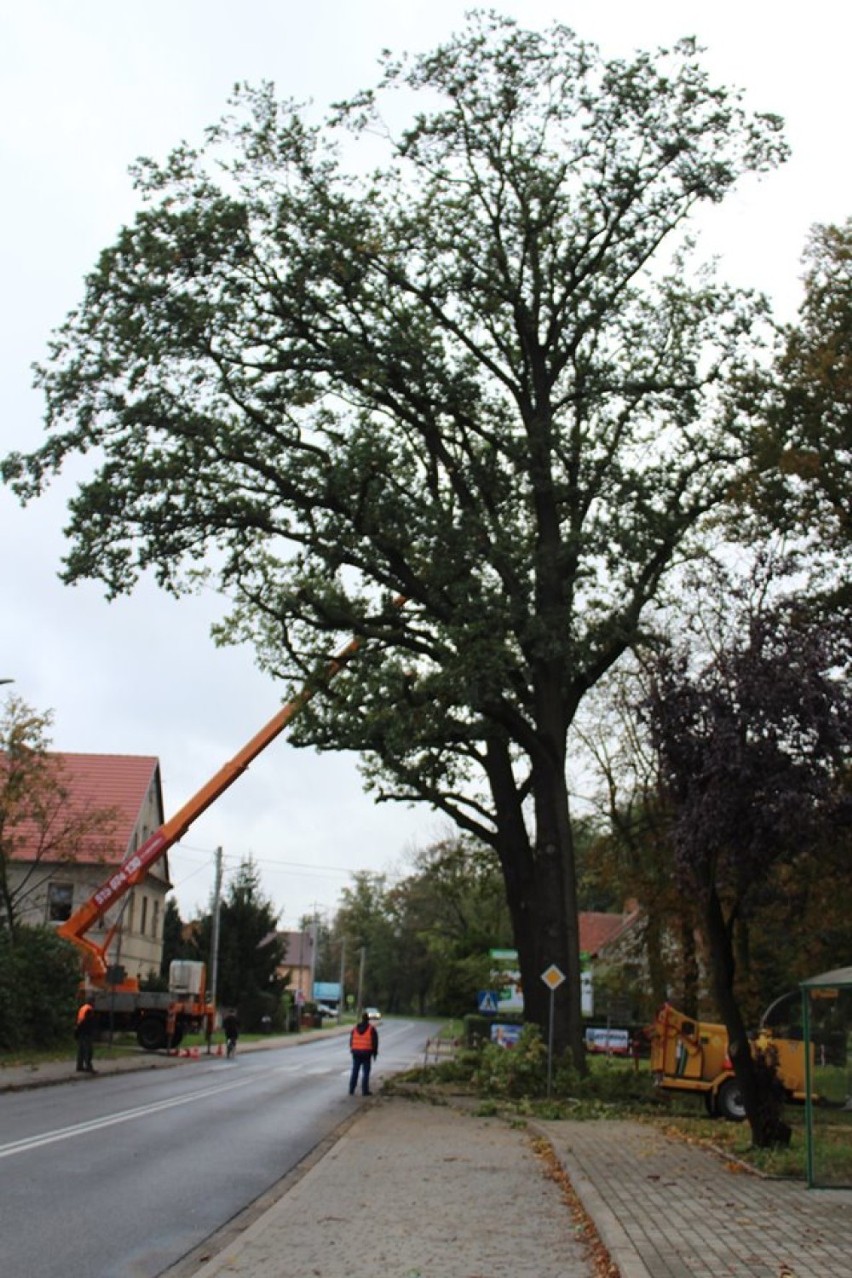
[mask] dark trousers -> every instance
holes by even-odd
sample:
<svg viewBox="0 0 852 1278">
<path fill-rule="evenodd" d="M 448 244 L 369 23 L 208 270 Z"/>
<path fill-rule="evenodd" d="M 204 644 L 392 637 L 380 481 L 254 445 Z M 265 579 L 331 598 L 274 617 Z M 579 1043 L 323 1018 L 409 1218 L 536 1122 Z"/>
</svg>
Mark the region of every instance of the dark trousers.
<svg viewBox="0 0 852 1278">
<path fill-rule="evenodd" d="M 350 1077 L 349 1093 L 353 1094 L 356 1088 L 360 1071 L 361 1075 L 362 1094 L 369 1095 L 369 1084 L 372 1056 L 370 1052 L 360 1051 L 352 1051 L 352 1069 Z"/>
<path fill-rule="evenodd" d="M 82 1071 L 90 1071 L 92 1068 L 93 1046 L 93 1036 L 88 1034 L 78 1034 L 77 1039 L 77 1070 Z"/>
</svg>

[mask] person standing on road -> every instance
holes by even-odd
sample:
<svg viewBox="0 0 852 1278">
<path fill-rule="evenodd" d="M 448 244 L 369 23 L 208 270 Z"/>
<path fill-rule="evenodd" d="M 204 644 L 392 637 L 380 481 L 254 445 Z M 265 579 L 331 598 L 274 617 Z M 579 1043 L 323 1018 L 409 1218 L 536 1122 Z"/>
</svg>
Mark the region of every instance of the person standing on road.
<svg viewBox="0 0 852 1278">
<path fill-rule="evenodd" d="M 93 1047 L 96 1030 L 96 1015 L 94 1006 L 86 999 L 78 1009 L 75 1030 L 75 1037 L 77 1041 L 77 1053 L 76 1068 L 78 1072 L 95 1072 L 92 1062 L 93 1056 Z"/>
<path fill-rule="evenodd" d="M 360 1072 L 361 1078 L 362 1094 L 366 1096 L 371 1095 L 369 1084 L 371 1065 L 378 1055 L 378 1032 L 370 1022 L 366 1013 L 362 1013 L 361 1018 L 350 1033 L 350 1048 L 352 1059 L 352 1069 L 350 1077 L 349 1094 L 354 1094 Z"/>
<path fill-rule="evenodd" d="M 227 1050 L 228 1057 L 235 1055 L 237 1043 L 239 1035 L 239 1021 L 236 1012 L 232 1010 L 227 1013 L 224 1017 L 222 1023 L 223 1030 L 226 1038 Z"/>
</svg>

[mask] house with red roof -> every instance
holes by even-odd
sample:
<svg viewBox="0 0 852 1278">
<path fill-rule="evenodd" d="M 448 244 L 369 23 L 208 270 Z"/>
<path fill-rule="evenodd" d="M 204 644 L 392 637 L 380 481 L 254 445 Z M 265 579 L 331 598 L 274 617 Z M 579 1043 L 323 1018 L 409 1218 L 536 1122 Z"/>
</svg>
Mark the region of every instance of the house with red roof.
<svg viewBox="0 0 852 1278">
<path fill-rule="evenodd" d="M 51 752 L 46 755 L 54 788 L 54 801 L 5 830 L 10 887 L 18 903 L 17 916 L 22 924 L 49 925 L 65 922 L 109 876 L 164 820 L 159 759 L 151 756 L 85 754 Z M 110 928 L 117 924 L 109 956 L 112 964 L 125 968 L 127 975 L 143 979 L 161 966 L 166 895 L 171 889 L 166 855 L 151 867 L 145 879 L 119 900 L 89 935 L 101 944 Z"/>
<path fill-rule="evenodd" d="M 622 913 L 582 912 L 578 915 L 580 949 L 584 972 L 583 1002 L 585 1015 L 591 1017 L 614 1015 L 617 1019 L 631 1020 L 636 1014 L 637 991 L 647 992 L 647 966 L 642 947 L 641 910 L 635 901 L 629 901 Z"/>
<path fill-rule="evenodd" d="M 623 913 L 581 912 L 578 917 L 579 929 L 579 946 L 581 953 L 588 962 L 614 955 L 619 949 L 619 941 L 624 940 L 634 927 L 639 917 L 640 912 L 637 905 L 631 901 Z"/>
</svg>

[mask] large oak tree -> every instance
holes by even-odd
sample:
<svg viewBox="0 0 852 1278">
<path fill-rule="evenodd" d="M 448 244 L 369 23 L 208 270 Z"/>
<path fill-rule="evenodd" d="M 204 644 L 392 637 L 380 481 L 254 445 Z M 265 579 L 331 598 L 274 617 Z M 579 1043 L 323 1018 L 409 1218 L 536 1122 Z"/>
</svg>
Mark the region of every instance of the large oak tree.
<svg viewBox="0 0 852 1278">
<path fill-rule="evenodd" d="M 145 207 L 102 256 L 42 371 L 50 438 L 35 454 L 7 459 L 4 473 L 27 499 L 74 453 L 90 452 L 93 471 L 71 503 L 67 578 L 97 577 L 120 593 L 148 568 L 172 591 L 186 586 L 192 566 L 205 562 L 237 603 L 222 636 L 251 639 L 267 669 L 296 684 L 350 631 L 365 641 L 358 659 L 297 724 L 297 740 L 359 752 L 378 795 L 431 804 L 495 850 L 505 879 L 530 1019 L 546 1024 L 549 995 L 539 974 L 555 961 L 570 977 L 556 1003 L 555 1047 L 570 1047 L 582 1068 L 575 878 L 567 777 L 569 729 L 584 695 L 628 648 L 671 563 L 727 494 L 745 459 L 744 437 L 719 391 L 752 350 L 761 302 L 724 288 L 692 264 L 683 229 L 696 208 L 720 201 L 743 173 L 769 169 L 785 155 L 777 117 L 747 115 L 737 92 L 710 84 L 693 43 L 613 62 L 557 24 L 541 34 L 481 13 L 457 36 L 426 55 L 384 60 L 380 83 L 317 124 L 267 87 L 240 90 L 231 113 L 195 148 L 182 144 L 163 164 L 144 160 L 135 171 Z"/>
</svg>

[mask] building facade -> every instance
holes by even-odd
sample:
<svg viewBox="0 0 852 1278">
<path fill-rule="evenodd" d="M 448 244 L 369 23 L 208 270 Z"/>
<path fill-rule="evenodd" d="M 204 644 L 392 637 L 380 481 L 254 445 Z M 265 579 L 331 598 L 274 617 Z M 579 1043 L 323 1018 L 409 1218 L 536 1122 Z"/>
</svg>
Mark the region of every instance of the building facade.
<svg viewBox="0 0 852 1278">
<path fill-rule="evenodd" d="M 28 818 L 10 832 L 8 878 L 16 903 L 16 918 L 23 924 L 56 926 L 68 920 L 108 878 L 110 874 L 164 822 L 159 761 L 149 756 L 54 753 L 47 755 L 60 800 L 50 818 Z M 152 972 L 159 973 L 162 956 L 165 904 L 170 885 L 167 855 L 149 869 L 145 879 L 128 892 L 88 934 L 95 943 L 102 944 L 111 928 L 116 928 L 109 951 L 110 964 L 124 968 L 128 976 L 144 979 Z"/>
</svg>

